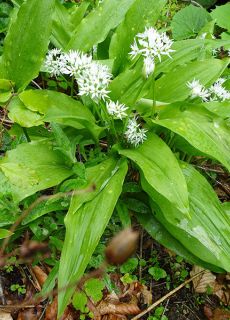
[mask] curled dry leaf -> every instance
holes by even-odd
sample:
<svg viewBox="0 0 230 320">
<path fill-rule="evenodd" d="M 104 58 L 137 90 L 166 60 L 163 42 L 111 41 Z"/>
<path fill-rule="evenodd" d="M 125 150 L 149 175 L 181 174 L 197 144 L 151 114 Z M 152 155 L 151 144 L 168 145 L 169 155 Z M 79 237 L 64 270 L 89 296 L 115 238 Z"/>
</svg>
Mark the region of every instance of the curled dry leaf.
<svg viewBox="0 0 230 320">
<path fill-rule="evenodd" d="M 131 315 L 135 315 L 139 313 L 140 313 L 141 310 L 139 308 L 136 304 L 124 303 L 115 304 L 109 303 L 105 301 L 101 301 L 99 305 L 98 304 L 97 309 L 101 315 L 112 314 Z"/>
<path fill-rule="evenodd" d="M 34 266 L 33 268 L 32 266 L 32 270 L 37 279 L 38 282 L 41 287 L 42 287 L 47 278 L 47 274 L 38 266 Z"/>
<path fill-rule="evenodd" d="M 5 313 L 7 312 L 0 311 L 0 319 L 3 320 L 13 320 L 13 319 L 10 313 Z"/>
<path fill-rule="evenodd" d="M 197 266 L 194 265 L 192 271 L 190 272 L 190 276 L 192 277 L 201 272 L 205 270 L 205 272 L 200 274 L 200 275 L 193 279 L 193 285 L 195 292 L 200 293 L 204 293 L 206 292 L 208 288 L 214 289 L 216 281 L 216 276 L 212 274 L 209 270 L 206 270 L 201 267 Z"/>
</svg>

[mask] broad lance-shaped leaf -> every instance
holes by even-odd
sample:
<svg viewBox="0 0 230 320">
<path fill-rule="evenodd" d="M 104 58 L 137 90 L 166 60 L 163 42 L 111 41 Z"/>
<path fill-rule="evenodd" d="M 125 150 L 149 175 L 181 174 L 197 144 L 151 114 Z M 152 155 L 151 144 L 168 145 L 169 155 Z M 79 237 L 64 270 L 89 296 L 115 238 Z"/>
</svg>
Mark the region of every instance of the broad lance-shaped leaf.
<svg viewBox="0 0 230 320">
<path fill-rule="evenodd" d="M 67 49 L 72 49 L 84 51 L 88 51 L 95 45 L 103 41 L 104 41 L 110 30 L 114 29 L 123 19 L 127 11 L 135 0 L 104 0 L 101 4 L 86 16 L 77 27 L 74 34 L 67 47 Z"/>
<path fill-rule="evenodd" d="M 90 178 L 91 182 L 93 170 L 96 179 L 98 172 L 101 177 L 104 175 L 108 176 L 104 181 L 100 178 L 98 182 L 96 196 L 94 193 L 94 199 L 91 194 L 84 199 L 79 198 L 77 202 L 73 196 L 73 202 L 65 219 L 66 231 L 66 235 L 62 252 L 60 264 L 58 282 L 59 288 L 68 288 L 64 291 L 60 291 L 58 298 L 58 315 L 61 316 L 69 302 L 72 295 L 76 287 L 70 285 L 75 283 L 81 278 L 107 224 L 112 214 L 117 201 L 122 189 L 123 182 L 127 171 L 127 165 L 126 161 L 119 162 L 117 169 L 115 160 L 106 160 L 106 162 L 102 163 L 91 169 Z M 113 166 L 111 171 L 111 165 Z"/>
<path fill-rule="evenodd" d="M 175 41 L 172 46 L 173 51 L 170 55 L 171 59 L 167 56 L 163 56 L 161 62 L 156 62 L 155 75 L 156 76 L 163 72 L 165 73 L 173 71 L 176 67 L 180 65 L 184 65 L 191 61 L 201 57 L 205 57 L 207 55 L 211 56 L 212 49 L 216 49 L 222 47 L 226 48 L 230 48 L 230 40 L 223 40 L 217 39 L 213 40 L 205 39 L 189 39 L 187 40 Z"/>
<path fill-rule="evenodd" d="M 157 20 L 161 10 L 167 1 L 163 0 L 147 0 L 136 0 L 130 8 L 127 13 L 124 20 L 121 24 L 117 29 L 112 38 L 111 44 L 109 50 L 110 54 L 110 58 L 115 58 L 114 69 L 116 73 L 121 70 L 123 70 L 129 59 L 128 54 L 130 51 L 130 45 L 134 42 L 134 38 L 138 33 L 143 32 L 147 25 L 154 25 Z"/>
<path fill-rule="evenodd" d="M 209 111 L 200 105 L 187 104 L 183 103 L 176 103 L 167 106 L 159 115 L 159 119 L 152 121 L 156 124 L 160 125 L 169 129 L 180 135 L 189 142 L 192 146 L 213 158 L 219 161 L 230 171 L 230 130 L 225 121 Z"/>
<path fill-rule="evenodd" d="M 48 48 L 49 39 L 51 32 L 52 14 L 54 6 L 54 0 L 28 0 L 21 5 L 16 18 L 11 25 L 6 37 L 4 44 L 3 54 L 1 63 L 2 65 L 0 78 L 10 79 L 15 82 L 16 87 L 19 89 L 24 89 L 32 79 L 36 77 L 39 72 L 43 59 Z"/>
<path fill-rule="evenodd" d="M 29 127 L 46 122 L 54 122 L 65 125 L 71 126 L 77 129 L 87 129 L 96 140 L 103 130 L 103 129 L 95 124 L 95 119 L 90 110 L 81 103 L 62 93 L 46 90 L 29 90 L 22 92 L 19 96 L 20 100 L 12 100 L 12 102 L 9 106 L 9 117 L 14 121 L 25 127 Z"/>
<path fill-rule="evenodd" d="M 64 49 L 66 47 L 70 40 L 73 33 L 74 26 L 71 22 L 71 18 L 70 14 L 66 8 L 61 4 L 59 0 L 55 0 L 55 9 L 53 14 L 52 25 L 52 33 L 51 40 L 52 42 L 56 47 Z"/>
<path fill-rule="evenodd" d="M 109 90 L 111 91 L 109 95 L 112 100 L 118 100 L 123 103 L 130 105 L 135 104 L 136 101 L 147 94 L 151 85 L 153 82 L 151 75 L 147 80 L 143 74 L 143 63 L 140 59 L 133 68 L 128 69 L 121 73 L 111 82 L 109 86 Z"/>
<path fill-rule="evenodd" d="M 151 212 L 144 214 L 136 214 L 137 219 L 140 223 L 151 236 L 158 242 L 178 255 L 182 257 L 192 264 L 199 265 L 206 269 L 211 270 L 215 272 L 224 272 L 224 270 L 219 268 L 204 261 L 200 259 L 195 255 L 190 252 L 189 250 L 184 247 L 183 243 L 178 240 L 165 228 L 164 224 L 160 223 Z"/>
<path fill-rule="evenodd" d="M 167 200 L 154 190 L 142 174 L 141 180 L 143 188 L 149 195 L 152 200 L 152 204 L 156 219 L 167 229 L 169 233 L 173 236 L 189 251 L 200 259 L 211 265 L 230 271 L 229 257 L 230 249 L 230 237 L 229 222 L 213 189 L 204 177 L 190 165 L 184 163 L 180 164 L 187 182 L 189 196 L 190 220 L 186 217 Z"/>
<path fill-rule="evenodd" d="M 149 184 L 159 193 L 162 195 L 178 208 L 182 212 L 184 216 L 188 218 L 188 198 L 186 182 L 176 158 L 166 143 L 155 134 L 152 132 L 147 135 L 147 139 L 140 147 L 133 149 L 120 150 L 119 153 L 127 157 L 136 163 L 144 175 Z"/>
<path fill-rule="evenodd" d="M 187 85 L 187 81 L 192 81 L 194 78 L 199 80 L 203 85 L 207 86 L 211 84 L 217 80 L 223 72 L 228 65 L 230 61 L 228 58 L 223 60 L 217 59 L 210 59 L 188 63 L 186 66 L 181 66 L 176 69 L 171 71 L 156 81 L 155 86 L 155 93 L 157 101 L 168 102 L 173 102 L 185 100 L 189 96 L 191 92 Z"/>
<path fill-rule="evenodd" d="M 14 149 L 7 152 L 5 157 L 0 160 L 0 168 L 8 179 L 11 184 L 12 194 L 15 201 L 20 201 L 38 191 L 55 186 L 73 174 L 72 169 L 65 162 L 61 153 L 53 149 L 52 142 L 47 140 L 33 142 L 20 144 Z"/>
</svg>

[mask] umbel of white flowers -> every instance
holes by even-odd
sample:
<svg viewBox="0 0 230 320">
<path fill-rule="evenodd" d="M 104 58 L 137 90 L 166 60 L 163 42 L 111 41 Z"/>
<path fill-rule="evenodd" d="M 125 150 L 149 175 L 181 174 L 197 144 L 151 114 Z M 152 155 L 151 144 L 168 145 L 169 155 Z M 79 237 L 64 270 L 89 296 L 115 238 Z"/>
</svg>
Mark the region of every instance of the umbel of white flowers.
<svg viewBox="0 0 230 320">
<path fill-rule="evenodd" d="M 58 49 L 53 49 L 48 52 L 46 57 L 44 65 L 46 70 L 53 76 L 60 76 L 61 74 L 73 76 L 77 80 L 79 91 L 79 95 L 86 95 L 90 96 L 93 100 L 97 101 L 108 97 L 108 86 L 111 80 L 112 75 L 109 71 L 108 67 L 97 62 L 92 60 L 92 57 L 85 54 L 81 52 L 71 50 L 65 53 Z"/>
<path fill-rule="evenodd" d="M 72 76 L 77 80 L 80 96 L 87 95 L 97 102 L 100 100 L 106 100 L 106 106 L 108 114 L 114 118 L 121 120 L 128 117 L 127 112 L 128 107 L 116 101 L 109 100 L 108 95 L 109 91 L 107 89 L 112 76 L 106 66 L 92 60 L 92 57 L 78 51 L 69 50 L 71 51 L 65 53 L 58 49 L 52 49 L 47 54 L 44 65 L 46 70 L 53 76 L 68 75 Z M 125 137 L 128 142 L 136 147 L 140 144 L 143 143 L 146 138 L 147 129 L 141 129 L 136 117 L 128 120 L 128 124 L 125 133 Z"/>
<path fill-rule="evenodd" d="M 144 72 L 147 78 L 154 70 L 155 68 L 155 61 L 157 57 L 161 62 L 161 56 L 166 55 L 170 57 L 170 53 L 175 51 L 171 49 L 173 42 L 165 33 L 160 33 L 152 27 L 149 28 L 145 28 L 145 31 L 142 33 L 138 33 L 135 38 L 134 42 L 131 46 L 131 50 L 130 54 L 132 59 L 134 59 L 139 56 L 143 56 L 144 60 Z"/>
<path fill-rule="evenodd" d="M 141 130 L 140 125 L 141 124 L 138 124 L 136 116 L 131 119 L 129 119 L 126 131 L 125 132 L 125 136 L 128 142 L 136 147 L 140 144 L 142 144 L 147 138 L 146 134 L 147 130 L 143 128 Z"/>
<path fill-rule="evenodd" d="M 227 80 L 223 78 L 219 78 L 210 88 L 206 89 L 200 82 L 200 81 L 195 79 L 191 82 L 187 82 L 187 86 L 191 89 L 191 98 L 200 97 L 204 102 L 213 101 L 222 101 L 229 100 L 230 98 L 230 92 L 221 85 Z"/>
</svg>

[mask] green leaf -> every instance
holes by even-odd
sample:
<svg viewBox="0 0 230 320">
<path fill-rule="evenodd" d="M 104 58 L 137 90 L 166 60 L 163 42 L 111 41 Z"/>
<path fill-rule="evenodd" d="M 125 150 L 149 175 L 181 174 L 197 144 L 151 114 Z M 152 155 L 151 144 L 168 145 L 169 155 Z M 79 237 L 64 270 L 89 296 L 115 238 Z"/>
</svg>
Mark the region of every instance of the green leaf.
<svg viewBox="0 0 230 320">
<path fill-rule="evenodd" d="M 205 262 L 197 257 L 184 247 L 183 243 L 179 241 L 166 229 L 164 225 L 159 222 L 151 212 L 150 212 L 146 214 L 137 214 L 136 216 L 138 220 L 148 233 L 158 242 L 178 255 L 186 259 L 190 264 L 194 264 L 199 265 L 206 269 L 211 270 L 215 272 L 220 272 L 224 270 Z"/>
<path fill-rule="evenodd" d="M 210 111 L 216 114 L 216 115 L 225 119 L 230 117 L 230 102 L 228 101 L 216 102 L 218 101 L 210 101 L 212 102 L 203 103 L 203 106 L 206 108 Z"/>
<path fill-rule="evenodd" d="M 70 40 L 73 33 L 74 25 L 72 25 L 71 21 L 71 17 L 67 9 L 61 4 L 59 0 L 55 0 L 55 8 L 52 21 L 52 33 L 51 40 L 53 44 L 57 47 L 64 49 L 66 47 Z"/>
<path fill-rule="evenodd" d="M 13 233 L 6 229 L 0 229 L 0 239 L 3 239 L 8 237 L 12 235 Z"/>
<path fill-rule="evenodd" d="M 123 228 L 126 228 L 131 227 L 131 220 L 128 208 L 127 209 L 126 203 L 120 200 L 117 203 L 116 208 L 117 212 Z"/>
<path fill-rule="evenodd" d="M 167 274 L 165 270 L 161 268 L 157 267 L 150 267 L 148 271 L 150 275 L 154 278 L 154 280 L 158 281 L 159 280 L 167 277 Z"/>
<path fill-rule="evenodd" d="M 96 140 L 104 128 L 98 127 L 95 123 L 95 119 L 91 112 L 88 109 L 88 108 L 81 103 L 62 93 L 46 90 L 29 90 L 21 93 L 19 96 L 20 99 L 27 108 L 32 111 L 43 115 L 42 122 L 57 122 L 55 123 L 71 126 L 77 129 L 87 129 L 92 135 Z"/>
<path fill-rule="evenodd" d="M 70 165 L 75 163 L 76 161 L 75 153 L 76 151 L 76 143 L 72 143 L 64 132 L 60 125 L 59 125 L 55 123 L 51 123 L 51 126 L 52 130 L 55 140 L 55 150 L 59 150 L 68 161 L 69 159 Z"/>
<path fill-rule="evenodd" d="M 156 218 L 168 231 L 174 237 L 188 250 L 194 255 L 204 262 L 227 271 L 230 270 L 229 261 L 229 249 L 230 241 L 229 220 L 227 219 L 215 192 L 204 177 L 190 165 L 183 163 L 181 165 L 188 187 L 190 211 L 190 219 L 183 217 L 181 212 L 174 207 L 171 203 L 160 195 L 156 193 L 154 189 L 147 183 L 142 175 L 141 179 L 144 190 L 151 196 L 151 204 Z"/>
<path fill-rule="evenodd" d="M 111 44 L 109 49 L 110 57 L 115 59 L 114 68 L 113 72 L 117 73 L 119 71 L 124 70 L 125 65 L 128 63 L 128 54 L 130 51 L 130 47 L 134 40 L 134 38 L 138 33 L 143 32 L 146 26 L 155 24 L 157 20 L 161 10 L 167 1 L 163 0 L 157 0 L 159 1 L 151 0 L 136 0 L 130 8 L 127 13 L 124 20 L 121 24 L 117 29 L 112 38 Z"/>
<path fill-rule="evenodd" d="M 104 289 L 105 285 L 102 280 L 96 279 L 90 279 L 86 281 L 84 285 L 85 293 L 86 291 L 87 296 L 91 297 L 92 299 L 95 303 L 101 300 L 103 296 L 102 290 Z"/>
<path fill-rule="evenodd" d="M 59 282 L 59 288 L 67 287 L 66 291 L 61 291 L 59 294 L 58 313 L 59 317 L 64 311 L 75 289 L 71 284 L 75 283 L 81 278 L 88 263 L 109 220 L 112 214 L 119 196 L 122 190 L 122 186 L 127 170 L 127 163 L 124 161 L 116 165 L 113 160 L 107 160 L 105 164 L 98 165 L 90 170 L 92 175 L 90 181 L 94 180 L 97 187 L 96 191 L 84 196 L 73 197 L 72 204 L 65 219 L 66 229 L 66 235 L 60 263 Z M 107 176 L 107 179 L 102 180 L 102 176 Z M 97 173 L 100 176 L 97 184 Z"/>
<path fill-rule="evenodd" d="M 88 299 L 87 298 L 86 294 L 83 292 L 81 292 L 77 291 L 73 296 L 72 303 L 75 309 L 78 310 L 83 313 L 86 313 L 86 307 Z"/>
<path fill-rule="evenodd" d="M 128 105 L 134 105 L 137 100 L 145 95 L 149 90 L 150 86 L 153 81 L 151 76 L 146 80 L 143 74 L 143 64 L 141 60 L 139 60 L 133 69 L 128 69 L 121 73 L 113 80 L 111 82 L 109 86 L 109 90 L 111 91 L 109 95 L 112 100 L 117 100 Z M 147 90 L 145 93 L 145 89 Z"/>
<path fill-rule="evenodd" d="M 71 17 L 71 22 L 75 27 L 78 26 L 82 19 L 83 19 L 90 4 L 90 3 L 86 1 L 79 3 L 79 6 L 77 6 L 74 8 L 72 9 L 71 7 L 71 13 L 70 11 Z"/>
<path fill-rule="evenodd" d="M 185 100 L 190 94 L 190 90 L 187 85 L 187 81 L 191 81 L 195 78 L 200 80 L 203 85 L 210 85 L 217 80 L 223 72 L 229 63 L 230 59 L 223 60 L 215 59 L 207 59 L 209 60 L 197 61 L 189 63 L 185 66 L 181 66 L 174 70 L 161 77 L 155 84 L 155 93 L 157 101 L 168 102 L 172 102 Z"/>
<path fill-rule="evenodd" d="M 54 288 L 56 284 L 56 281 L 58 273 L 59 265 L 59 260 L 54 266 L 48 276 L 45 282 L 42 287 L 40 294 L 41 297 L 51 293 L 50 292 L 54 289 Z"/>
<path fill-rule="evenodd" d="M 23 127 L 31 127 L 38 126 L 44 123 L 42 119 L 43 117 L 42 115 L 37 112 L 32 111 L 27 108 L 22 102 L 19 98 L 18 96 L 12 98 L 8 106 L 8 110 L 9 110 L 8 116 L 12 121 L 17 123 Z"/>
<path fill-rule="evenodd" d="M 172 20 L 171 25 L 173 37 L 176 40 L 182 40 L 194 36 L 199 33 L 199 32 L 205 25 L 205 24 L 211 20 L 211 16 L 210 15 L 205 9 L 191 5 L 189 5 L 182 9 L 174 15 L 173 19 Z"/>
<path fill-rule="evenodd" d="M 44 57 L 47 50 L 51 31 L 52 13 L 54 4 L 54 0 L 47 1 L 47 0 L 30 0 L 23 3 L 19 9 L 17 17 L 11 25 L 4 43 L 4 49 L 2 58 L 3 70 L 2 78 L 9 79 L 15 82 L 17 89 L 23 89 L 28 85 L 30 81 L 38 75 Z"/>
<path fill-rule="evenodd" d="M 155 75 L 157 76 L 161 74 L 162 71 L 166 73 L 170 72 L 174 69 L 180 65 L 182 66 L 193 60 L 197 59 L 201 60 L 205 59 L 208 53 L 211 58 L 212 49 L 216 49 L 222 46 L 226 47 L 226 48 L 230 47 L 230 41 L 226 40 L 212 39 L 213 40 L 205 39 L 189 39 L 187 40 L 175 41 L 172 46 L 173 51 L 170 55 L 172 58 L 162 56 L 162 62 L 157 62 L 156 64 Z"/>
<path fill-rule="evenodd" d="M 53 150 L 52 142 L 46 140 L 20 144 L 17 148 L 7 152 L 5 157 L 0 160 L 0 168 L 8 179 L 11 184 L 13 196 L 15 201 L 19 201 L 36 192 L 57 185 L 72 174 L 71 168 L 67 166 L 61 154 L 57 151 Z"/>
<path fill-rule="evenodd" d="M 180 135 L 194 147 L 213 158 L 219 161 L 230 171 L 230 147 L 229 143 L 230 139 L 230 129 L 223 120 L 200 105 L 187 104 L 183 103 L 174 103 L 176 104 L 168 105 L 159 115 L 159 119 L 151 121 L 157 124 L 167 128 Z"/>
<path fill-rule="evenodd" d="M 137 268 L 138 264 L 138 259 L 136 258 L 131 258 L 127 260 L 120 268 L 120 272 L 124 274 L 128 273 L 132 273 Z"/>
<path fill-rule="evenodd" d="M 161 194 L 171 202 L 187 217 L 188 211 L 188 199 L 186 183 L 177 160 L 167 145 L 155 134 L 152 132 L 147 135 L 147 140 L 138 148 L 131 150 L 120 150 L 119 153 L 127 157 L 136 163 L 144 175 L 149 184 L 159 193 Z"/>
<path fill-rule="evenodd" d="M 13 88 L 14 84 L 11 81 L 3 79 L 0 79 L 0 105 L 5 103 L 9 100 L 13 93 Z"/>
<path fill-rule="evenodd" d="M 25 225 L 33 221 L 50 212 L 54 212 L 56 211 L 68 209 L 63 205 L 64 203 L 63 197 L 61 198 L 54 200 L 47 200 L 40 203 L 35 207 L 31 210 L 31 211 L 22 222 L 22 225 Z"/>
<path fill-rule="evenodd" d="M 212 18 L 216 20 L 217 24 L 221 27 L 230 31 L 230 18 L 229 20 L 230 14 L 230 3 L 226 3 L 226 4 L 221 6 L 217 6 L 214 10 L 212 10 L 211 14 Z"/>
<path fill-rule="evenodd" d="M 127 11 L 134 1 L 135 0 L 104 0 L 103 2 L 86 16 L 77 27 L 66 49 L 72 49 L 84 51 L 88 51 L 95 45 L 105 40 L 110 30 L 114 29 L 123 19 Z"/>
</svg>

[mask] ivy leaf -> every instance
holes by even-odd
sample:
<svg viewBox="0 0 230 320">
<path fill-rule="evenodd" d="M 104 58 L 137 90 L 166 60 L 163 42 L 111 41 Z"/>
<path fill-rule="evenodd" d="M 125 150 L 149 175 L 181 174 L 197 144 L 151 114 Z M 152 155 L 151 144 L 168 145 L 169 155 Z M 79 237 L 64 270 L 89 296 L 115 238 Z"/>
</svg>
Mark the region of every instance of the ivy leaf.
<svg viewBox="0 0 230 320">
<path fill-rule="evenodd" d="M 148 271 L 150 275 L 153 275 L 151 276 L 155 279 L 154 280 L 158 281 L 159 280 L 167 277 L 167 274 L 165 270 L 161 268 L 157 267 L 150 267 Z"/>
<path fill-rule="evenodd" d="M 84 288 L 87 295 L 92 298 L 92 299 L 95 303 L 101 300 L 103 296 L 102 290 L 104 289 L 105 285 L 102 280 L 96 279 L 90 279 L 86 281 L 84 285 Z"/>
</svg>

